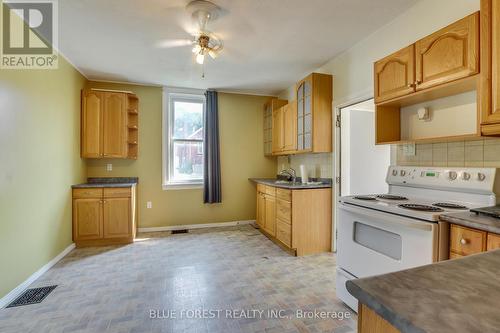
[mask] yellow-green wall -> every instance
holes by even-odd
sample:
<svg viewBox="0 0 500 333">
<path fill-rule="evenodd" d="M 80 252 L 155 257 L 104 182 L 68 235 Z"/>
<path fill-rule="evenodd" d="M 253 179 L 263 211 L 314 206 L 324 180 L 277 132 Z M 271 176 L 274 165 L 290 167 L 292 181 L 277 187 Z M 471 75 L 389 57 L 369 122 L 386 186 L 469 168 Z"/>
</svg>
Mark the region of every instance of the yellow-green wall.
<svg viewBox="0 0 500 333">
<path fill-rule="evenodd" d="M 262 108 L 268 97 L 219 93 L 219 112 L 222 188 L 223 204 L 207 205 L 203 204 L 203 193 L 201 189 L 163 191 L 162 186 L 162 88 L 134 85 L 112 84 L 100 82 L 89 82 L 88 87 L 127 90 L 132 91 L 138 95 L 140 100 L 139 133 L 139 160 L 88 160 L 88 177 L 139 176 L 139 227 L 153 227 L 247 220 L 255 218 L 255 186 L 248 181 L 248 177 L 273 177 L 276 173 L 276 161 L 272 158 L 265 158 L 263 152 Z M 106 163 L 113 163 L 113 171 L 106 172 Z M 153 209 L 146 209 L 146 201 L 152 201 Z"/>
<path fill-rule="evenodd" d="M 71 229 L 71 184 L 80 182 L 86 177 L 85 164 L 79 157 L 80 93 L 86 82 L 85 78 L 60 57 L 58 70 L 0 70 L 0 299 L 72 243 Z"/>
</svg>

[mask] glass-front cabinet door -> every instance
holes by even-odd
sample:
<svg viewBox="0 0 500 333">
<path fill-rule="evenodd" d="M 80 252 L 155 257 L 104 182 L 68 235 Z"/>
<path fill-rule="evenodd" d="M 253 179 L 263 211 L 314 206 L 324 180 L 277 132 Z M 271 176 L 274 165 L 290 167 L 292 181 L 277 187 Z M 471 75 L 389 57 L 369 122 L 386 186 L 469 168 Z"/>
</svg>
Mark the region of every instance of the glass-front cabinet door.
<svg viewBox="0 0 500 333">
<path fill-rule="evenodd" d="M 297 90 L 297 150 L 312 150 L 312 90 L 312 85 L 311 81 L 306 79 L 299 84 Z"/>
</svg>

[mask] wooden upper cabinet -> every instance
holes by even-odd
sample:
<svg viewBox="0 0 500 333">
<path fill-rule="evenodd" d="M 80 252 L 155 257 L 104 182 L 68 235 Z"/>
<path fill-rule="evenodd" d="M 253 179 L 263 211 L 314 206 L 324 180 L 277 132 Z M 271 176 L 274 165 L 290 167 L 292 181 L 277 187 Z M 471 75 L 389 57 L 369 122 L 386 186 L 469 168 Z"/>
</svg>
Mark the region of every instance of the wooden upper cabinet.
<svg viewBox="0 0 500 333">
<path fill-rule="evenodd" d="M 81 153 L 82 157 L 97 158 L 101 157 L 102 153 L 102 127 L 103 105 L 104 96 L 102 92 L 88 91 L 84 91 L 82 94 L 81 138 Z"/>
<path fill-rule="evenodd" d="M 103 120 L 103 131 L 105 135 L 103 137 L 103 156 L 109 158 L 127 158 L 127 102 L 126 95 L 122 93 L 105 93 Z"/>
<path fill-rule="evenodd" d="M 284 126 L 283 122 L 284 118 L 284 110 L 285 106 L 283 106 L 278 109 L 273 110 L 272 117 L 272 149 L 273 153 L 280 153 L 283 151 L 284 143 L 284 130 L 283 126 Z"/>
<path fill-rule="evenodd" d="M 377 103 L 412 93 L 415 91 L 415 45 L 411 45 L 375 63 L 374 68 L 375 102 Z"/>
<path fill-rule="evenodd" d="M 134 95 L 123 92 L 112 92 L 92 90 L 84 90 L 82 94 L 81 144 L 81 156 L 85 158 L 137 158 L 138 132 L 138 98 Z"/>
<path fill-rule="evenodd" d="M 491 0 L 481 0 L 481 7 L 481 68 L 480 91 L 481 131 L 483 135 L 491 135 L 496 136 L 500 135 L 500 2 Z"/>
<path fill-rule="evenodd" d="M 479 12 L 468 16 L 416 42 L 415 46 L 416 62 L 416 89 L 420 90 L 477 74 L 479 71 Z"/>
<path fill-rule="evenodd" d="M 287 105 L 284 109 L 283 120 L 283 128 L 284 132 L 283 137 L 283 151 L 295 151 L 297 148 L 297 101 L 293 101 Z"/>
<path fill-rule="evenodd" d="M 319 153 L 332 151 L 332 113 L 333 91 L 333 77 L 327 74 L 313 73 L 302 80 L 298 82 L 296 91 L 297 103 L 297 146 L 296 153 L 307 152 L 312 152 Z"/>
</svg>

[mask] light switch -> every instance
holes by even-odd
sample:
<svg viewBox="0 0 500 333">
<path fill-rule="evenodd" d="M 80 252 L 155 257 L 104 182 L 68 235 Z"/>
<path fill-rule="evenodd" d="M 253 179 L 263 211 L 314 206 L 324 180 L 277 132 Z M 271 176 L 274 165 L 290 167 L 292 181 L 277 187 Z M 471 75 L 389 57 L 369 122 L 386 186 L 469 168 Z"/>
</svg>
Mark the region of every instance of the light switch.
<svg viewBox="0 0 500 333">
<path fill-rule="evenodd" d="M 153 202 L 149 201 L 147 203 L 147 208 L 150 209 L 152 208 L 152 203 Z"/>
<path fill-rule="evenodd" d="M 106 165 L 106 170 L 109 171 L 107 172 L 112 171 L 113 167 L 111 163 L 110 163 Z"/>
</svg>

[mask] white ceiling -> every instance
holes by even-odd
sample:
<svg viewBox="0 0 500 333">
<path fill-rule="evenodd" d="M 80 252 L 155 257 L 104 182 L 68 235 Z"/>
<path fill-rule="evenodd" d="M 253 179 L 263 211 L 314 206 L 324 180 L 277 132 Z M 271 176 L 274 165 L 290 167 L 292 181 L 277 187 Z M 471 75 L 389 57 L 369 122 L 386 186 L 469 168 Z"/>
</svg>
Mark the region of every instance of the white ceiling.
<svg viewBox="0 0 500 333">
<path fill-rule="evenodd" d="M 277 94 L 392 19 L 418 1 L 415 0 L 211 0 L 225 10 L 219 19 L 209 24 L 208 29 L 224 40 L 224 50 L 216 60 L 207 59 L 205 67 L 206 79 L 201 78 L 201 66 L 195 63 L 189 46 L 165 49 L 157 47 L 158 42 L 167 39 L 191 38 L 185 29 L 190 26 L 191 18 L 184 8 L 190 0 L 59 0 L 59 46 L 63 54 L 90 79 L 140 83 L 205 89 L 212 88 L 227 91 L 261 94 Z"/>
</svg>

